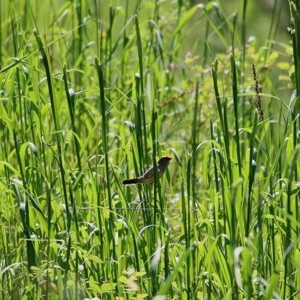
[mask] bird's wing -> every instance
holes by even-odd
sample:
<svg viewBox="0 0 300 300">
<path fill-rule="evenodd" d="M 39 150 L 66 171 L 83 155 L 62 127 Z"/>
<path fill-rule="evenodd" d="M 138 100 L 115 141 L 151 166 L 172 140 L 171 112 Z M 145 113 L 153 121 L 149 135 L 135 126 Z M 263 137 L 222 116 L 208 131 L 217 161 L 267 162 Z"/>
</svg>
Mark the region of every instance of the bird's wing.
<svg viewBox="0 0 300 300">
<path fill-rule="evenodd" d="M 150 168 L 144 173 L 143 178 L 145 179 L 152 178 L 154 174 L 154 168 L 152 167 Z"/>
</svg>

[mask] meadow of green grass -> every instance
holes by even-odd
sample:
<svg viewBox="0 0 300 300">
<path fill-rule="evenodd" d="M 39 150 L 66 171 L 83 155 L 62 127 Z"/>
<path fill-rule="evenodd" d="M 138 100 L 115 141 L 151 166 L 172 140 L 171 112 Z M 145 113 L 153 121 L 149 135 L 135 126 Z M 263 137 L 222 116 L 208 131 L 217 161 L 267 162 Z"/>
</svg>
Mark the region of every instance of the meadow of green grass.
<svg viewBox="0 0 300 300">
<path fill-rule="evenodd" d="M 0 1 L 1 26 L 0 31 L 0 217 L 1 299 L 295 299 L 300 296 L 300 230 L 299 179 L 300 85 L 300 3 L 289 0 L 286 11 L 289 19 L 286 26 L 281 25 L 284 1 L 274 1 L 274 7 L 263 18 L 261 31 L 252 31 L 249 1 L 240 1 L 240 7 L 223 6 L 223 1 L 196 3 L 192 1 L 82 1 L 18 1 Z M 122 180 L 139 175 L 163 155 L 172 156 L 168 173 L 152 185 L 123 186 Z"/>
</svg>

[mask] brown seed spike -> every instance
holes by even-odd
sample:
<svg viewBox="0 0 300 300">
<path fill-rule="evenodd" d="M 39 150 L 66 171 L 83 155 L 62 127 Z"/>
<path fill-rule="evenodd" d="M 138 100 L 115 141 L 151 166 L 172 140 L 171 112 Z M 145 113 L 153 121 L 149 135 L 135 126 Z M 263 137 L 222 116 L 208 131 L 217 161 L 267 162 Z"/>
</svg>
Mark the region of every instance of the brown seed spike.
<svg viewBox="0 0 300 300">
<path fill-rule="evenodd" d="M 259 93 L 260 92 L 259 83 L 257 79 L 257 76 L 255 66 L 256 65 L 252 64 L 253 80 L 254 78 L 255 86 L 255 90 L 257 98 L 257 102 L 256 106 L 259 116 L 260 121 L 263 121 L 264 119 L 264 113 L 263 111 L 261 97 Z"/>
</svg>

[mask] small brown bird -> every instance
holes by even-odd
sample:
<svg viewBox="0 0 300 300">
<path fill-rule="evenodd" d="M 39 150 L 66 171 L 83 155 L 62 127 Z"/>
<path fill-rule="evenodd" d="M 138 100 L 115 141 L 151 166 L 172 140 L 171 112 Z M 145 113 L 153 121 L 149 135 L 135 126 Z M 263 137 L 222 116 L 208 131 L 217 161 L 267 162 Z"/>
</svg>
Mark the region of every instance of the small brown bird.
<svg viewBox="0 0 300 300">
<path fill-rule="evenodd" d="M 143 183 L 150 184 L 154 182 L 154 167 L 150 167 L 145 173 L 139 177 L 132 179 L 127 179 L 123 181 L 123 184 L 127 185 L 134 184 Z M 157 169 L 159 177 L 161 177 L 165 172 L 172 158 L 170 157 L 165 156 L 161 158 L 160 158 L 157 164 Z"/>
</svg>

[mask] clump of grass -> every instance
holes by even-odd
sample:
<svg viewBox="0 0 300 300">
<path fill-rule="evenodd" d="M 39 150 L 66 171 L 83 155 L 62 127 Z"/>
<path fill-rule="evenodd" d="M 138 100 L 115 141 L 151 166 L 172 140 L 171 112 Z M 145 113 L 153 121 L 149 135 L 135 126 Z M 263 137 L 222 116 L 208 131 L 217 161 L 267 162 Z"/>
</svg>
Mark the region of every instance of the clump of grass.
<svg viewBox="0 0 300 300">
<path fill-rule="evenodd" d="M 290 0 L 292 47 L 276 41 L 278 10 L 274 8 L 265 45 L 258 45 L 255 39 L 247 39 L 247 34 L 252 34 L 247 18 L 249 7 L 243 2 L 242 32 L 238 33 L 240 13 L 226 14 L 219 2 L 210 2 L 206 5 L 189 5 L 180 1 L 158 2 L 141 1 L 109 6 L 94 2 L 46 3 L 44 16 L 34 5 L 20 1 L 26 9 L 23 15 L 13 3 L 1 3 L 0 52 L 1 103 L 0 182 L 2 199 L 0 208 L 1 228 L 0 251 L 2 262 L 1 297 L 41 299 L 123 298 L 216 299 L 230 298 L 239 299 L 286 299 L 295 297 L 299 294 L 298 247 L 299 242 L 298 149 L 298 55 L 298 7 Z M 163 155 L 174 157 L 166 175 L 156 179 L 154 185 L 122 186 L 122 179 L 140 174 Z M 292 80 L 282 74 L 283 70 L 292 72 Z M 291 103 L 284 101 L 288 95 Z"/>
</svg>

